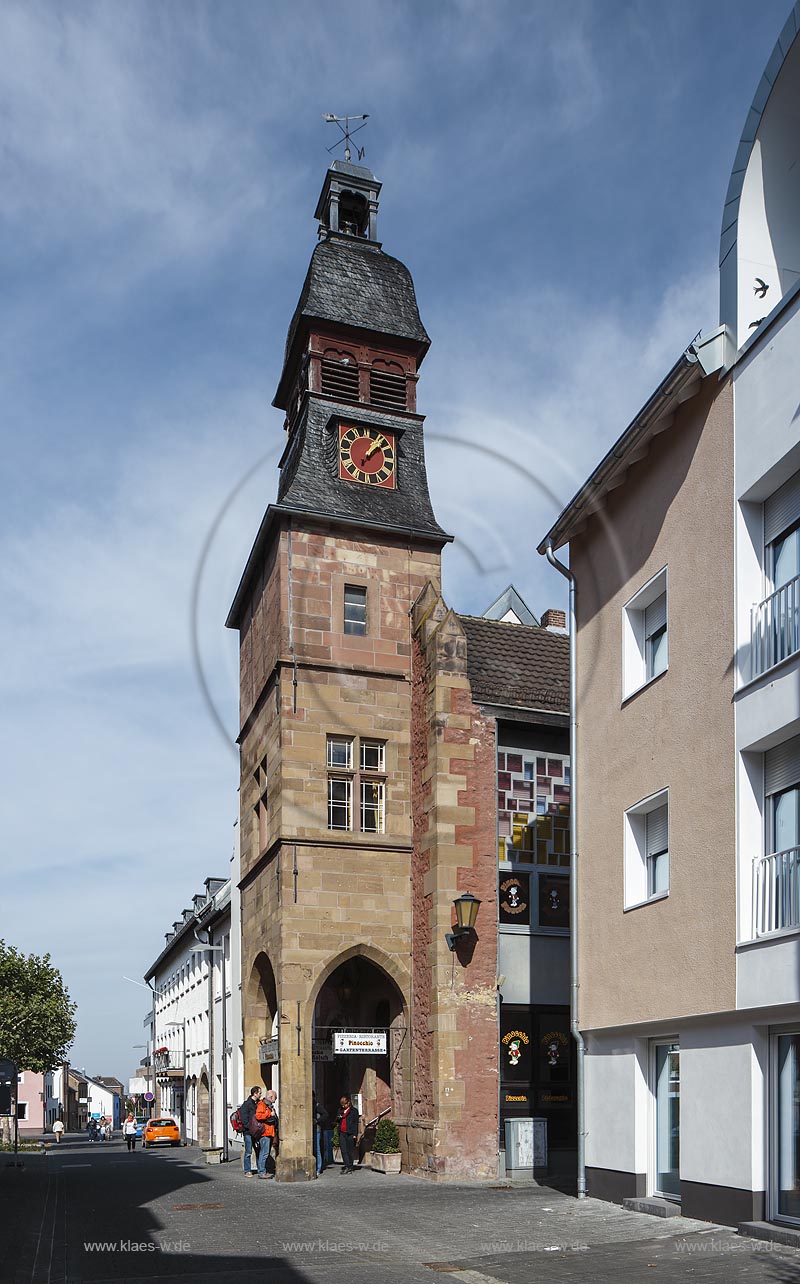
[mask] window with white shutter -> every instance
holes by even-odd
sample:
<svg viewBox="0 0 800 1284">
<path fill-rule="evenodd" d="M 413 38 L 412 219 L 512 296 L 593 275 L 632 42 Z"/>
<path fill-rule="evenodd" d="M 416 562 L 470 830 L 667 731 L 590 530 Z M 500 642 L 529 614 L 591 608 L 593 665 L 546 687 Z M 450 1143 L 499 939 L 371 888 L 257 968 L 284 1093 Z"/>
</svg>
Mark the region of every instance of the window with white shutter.
<svg viewBox="0 0 800 1284">
<path fill-rule="evenodd" d="M 623 608 L 623 699 L 627 699 L 638 690 L 665 672 L 668 666 L 668 607 L 667 568 L 665 567 L 647 582 Z"/>
<path fill-rule="evenodd" d="M 624 909 L 631 909 L 654 899 L 660 899 L 669 894 L 670 875 L 669 830 L 669 809 L 668 790 L 663 790 L 630 807 L 624 814 Z"/>
</svg>

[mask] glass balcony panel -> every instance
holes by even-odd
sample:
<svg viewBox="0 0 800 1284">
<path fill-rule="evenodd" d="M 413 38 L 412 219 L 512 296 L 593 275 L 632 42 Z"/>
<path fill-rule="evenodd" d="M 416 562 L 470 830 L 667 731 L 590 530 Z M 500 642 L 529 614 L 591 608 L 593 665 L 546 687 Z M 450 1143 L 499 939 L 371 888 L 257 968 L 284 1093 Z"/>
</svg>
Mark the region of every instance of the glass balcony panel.
<svg viewBox="0 0 800 1284">
<path fill-rule="evenodd" d="M 780 931 L 800 927 L 800 848 L 795 847 L 788 850 L 770 854 L 760 858 L 754 863 L 754 936 L 759 937 Z"/>
<path fill-rule="evenodd" d="M 796 575 L 753 609 L 751 633 L 752 671 L 751 677 L 755 678 L 800 649 L 800 576 Z"/>
</svg>

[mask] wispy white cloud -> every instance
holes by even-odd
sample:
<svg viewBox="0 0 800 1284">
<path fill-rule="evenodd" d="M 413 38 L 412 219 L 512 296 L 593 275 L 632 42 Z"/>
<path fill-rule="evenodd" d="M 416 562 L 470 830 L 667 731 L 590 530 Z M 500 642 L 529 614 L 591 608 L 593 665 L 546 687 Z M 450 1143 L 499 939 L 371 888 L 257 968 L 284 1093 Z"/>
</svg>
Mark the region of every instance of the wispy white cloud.
<svg viewBox="0 0 800 1284">
<path fill-rule="evenodd" d="M 312 213 L 326 158 L 322 111 L 369 111 L 368 158 L 386 182 L 380 218 L 386 249 L 409 260 L 434 344 L 422 372 L 419 403 L 428 416 L 430 482 L 437 514 L 459 542 L 445 553 L 445 591 L 457 609 L 480 610 L 513 578 L 536 611 L 556 600 L 562 588 L 533 550 L 556 512 L 627 422 L 698 327 L 714 324 L 713 244 L 728 155 L 690 164 L 688 125 L 703 113 L 705 137 L 726 125 L 746 57 L 739 35 L 721 72 L 718 25 L 685 0 L 658 12 L 627 4 L 607 12 L 585 3 L 360 0 L 343 9 L 304 0 L 243 4 L 9 0 L 0 8 L 0 116 L 3 120 L 3 181 L 0 185 L 0 360 L 8 485 L 0 517 L 0 734 L 4 750 L 0 827 L 13 878 L 4 886 L 3 909 L 23 948 L 52 949 L 81 1003 L 78 1055 L 99 1072 L 126 1073 L 147 996 L 117 978 L 141 973 L 161 946 L 163 932 L 205 876 L 225 871 L 236 804 L 236 761 L 207 712 L 192 667 L 190 604 L 196 568 L 210 526 L 241 478 L 248 477 L 219 527 L 205 570 L 197 621 L 206 680 L 232 736 L 237 723 L 236 639 L 221 627 L 261 513 L 274 494 L 282 416 L 269 408 L 273 377 L 314 237 Z M 680 158 L 685 227 L 675 232 L 661 153 Z M 747 8 L 747 31 L 781 26 L 782 0 Z M 688 54 L 679 16 L 693 21 Z M 480 456 L 487 439 L 502 459 Z"/>
</svg>

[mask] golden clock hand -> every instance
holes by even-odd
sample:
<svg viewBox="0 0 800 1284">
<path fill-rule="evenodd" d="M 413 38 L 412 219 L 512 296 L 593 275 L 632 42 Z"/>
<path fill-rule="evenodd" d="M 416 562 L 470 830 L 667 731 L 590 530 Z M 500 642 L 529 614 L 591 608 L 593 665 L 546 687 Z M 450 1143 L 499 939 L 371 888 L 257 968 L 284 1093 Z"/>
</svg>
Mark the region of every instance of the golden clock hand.
<svg viewBox="0 0 800 1284">
<path fill-rule="evenodd" d="M 365 463 L 371 456 L 380 446 L 380 441 L 376 440 L 368 451 L 363 458 Z"/>
</svg>

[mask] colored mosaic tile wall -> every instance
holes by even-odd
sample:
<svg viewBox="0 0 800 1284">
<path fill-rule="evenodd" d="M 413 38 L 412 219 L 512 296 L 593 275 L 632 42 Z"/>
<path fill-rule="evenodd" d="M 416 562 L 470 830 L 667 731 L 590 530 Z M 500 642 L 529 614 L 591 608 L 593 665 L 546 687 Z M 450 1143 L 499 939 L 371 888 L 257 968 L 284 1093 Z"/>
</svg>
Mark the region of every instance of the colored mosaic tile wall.
<svg viewBox="0 0 800 1284">
<path fill-rule="evenodd" d="M 498 753 L 498 812 L 499 860 L 562 867 L 569 867 L 570 767 L 568 756 L 544 755 L 499 746 Z"/>
</svg>

